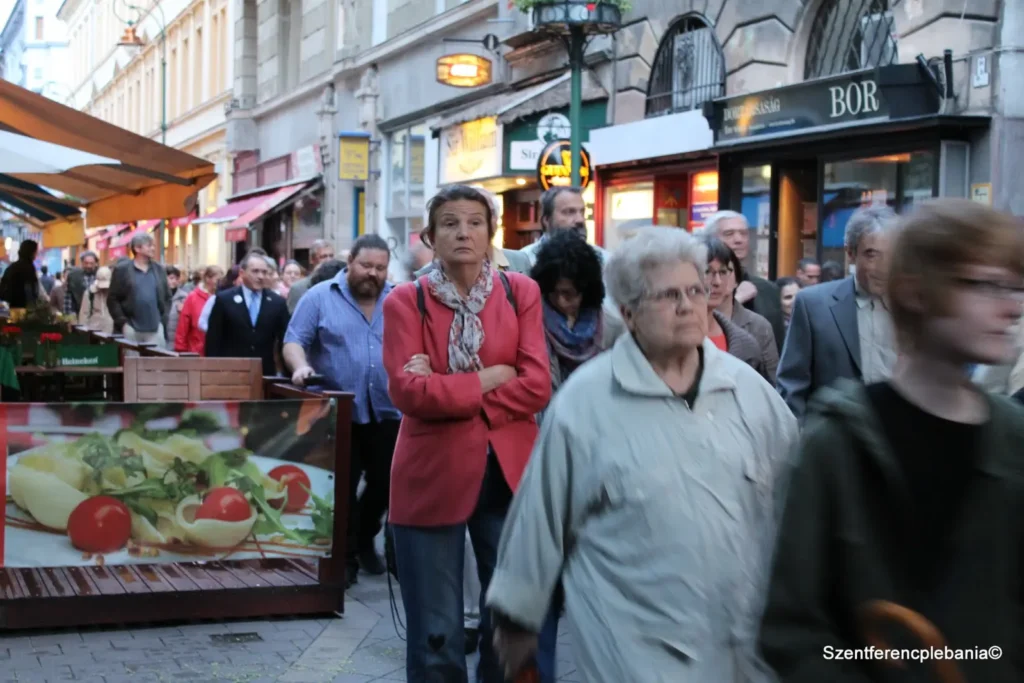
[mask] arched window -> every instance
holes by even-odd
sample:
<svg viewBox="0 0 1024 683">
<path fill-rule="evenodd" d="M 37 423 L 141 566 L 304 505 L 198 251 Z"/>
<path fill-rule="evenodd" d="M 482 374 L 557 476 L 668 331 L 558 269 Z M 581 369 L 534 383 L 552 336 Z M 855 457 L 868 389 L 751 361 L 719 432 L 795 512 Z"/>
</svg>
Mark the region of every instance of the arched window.
<svg viewBox="0 0 1024 683">
<path fill-rule="evenodd" d="M 823 0 L 814 18 L 809 38 L 804 75 L 805 80 L 829 76 L 846 72 L 892 64 L 898 61 L 897 45 L 894 20 L 886 0 Z"/>
<path fill-rule="evenodd" d="M 725 67 L 723 55 L 713 29 L 701 17 L 690 15 L 677 20 L 662 39 L 656 54 L 649 82 L 646 106 L 646 116 L 651 117 L 696 109 L 706 102 L 724 95 Z"/>
</svg>

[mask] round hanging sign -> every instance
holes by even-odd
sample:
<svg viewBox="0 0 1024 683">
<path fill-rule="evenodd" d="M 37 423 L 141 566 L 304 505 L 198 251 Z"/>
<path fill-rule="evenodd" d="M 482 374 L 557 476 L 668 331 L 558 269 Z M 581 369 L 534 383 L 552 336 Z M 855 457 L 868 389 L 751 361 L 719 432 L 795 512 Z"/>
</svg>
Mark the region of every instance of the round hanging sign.
<svg viewBox="0 0 1024 683">
<path fill-rule="evenodd" d="M 539 185 L 545 190 L 555 187 L 567 187 L 571 185 L 572 174 L 571 157 L 571 144 L 569 140 L 561 139 L 549 143 L 539 155 L 537 172 Z M 580 189 L 585 189 L 591 181 L 591 163 L 589 155 L 581 145 L 580 152 Z"/>
</svg>

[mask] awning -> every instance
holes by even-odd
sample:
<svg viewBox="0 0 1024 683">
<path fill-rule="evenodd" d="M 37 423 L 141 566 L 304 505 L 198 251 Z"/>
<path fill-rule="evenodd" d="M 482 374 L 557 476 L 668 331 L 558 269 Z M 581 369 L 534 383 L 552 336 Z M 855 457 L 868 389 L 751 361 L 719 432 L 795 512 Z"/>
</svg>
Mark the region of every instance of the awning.
<svg viewBox="0 0 1024 683">
<path fill-rule="evenodd" d="M 45 249 L 69 247 L 79 247 L 86 243 L 84 221 L 81 216 L 63 220 L 57 220 L 49 223 L 43 228 L 41 248 Z"/>
<path fill-rule="evenodd" d="M 55 196 L 44 188 L 9 175 L 0 174 L 0 203 L 14 214 L 37 228 L 52 221 L 80 217 L 82 212 L 79 203 L 71 199 L 65 199 Z"/>
<path fill-rule="evenodd" d="M 213 212 L 194 220 L 193 224 L 225 223 L 234 221 L 253 207 L 260 203 L 270 193 L 259 193 L 231 201 L 225 205 L 218 208 Z"/>
<path fill-rule="evenodd" d="M 110 245 L 109 249 L 115 249 L 128 246 L 136 234 L 148 234 L 147 232 L 139 229 L 134 230 L 136 231 L 128 231 L 116 238 Z"/>
<path fill-rule="evenodd" d="M 119 233 L 130 228 L 130 224 L 117 224 L 119 225 L 106 226 L 98 231 L 98 239 L 94 248 L 98 251 L 102 251 L 108 249 L 111 241 L 114 240 Z"/>
<path fill-rule="evenodd" d="M 592 130 L 589 134 L 588 152 L 594 166 L 602 166 L 692 153 L 709 150 L 714 144 L 712 131 L 700 109 L 663 116 L 659 116 Z"/>
<path fill-rule="evenodd" d="M 179 216 L 190 213 L 195 206 L 197 193 L 217 177 L 212 163 L 135 134 L 5 81 L 0 82 L 0 129 L 120 161 L 119 165 L 90 165 L 52 174 L 11 174 L 23 181 L 50 188 L 81 201 L 87 208 L 87 219 L 91 225 L 102 225 L 150 218 L 154 215 Z"/>
<path fill-rule="evenodd" d="M 482 118 L 497 116 L 499 124 L 507 124 L 537 112 L 563 108 L 569 105 L 571 98 L 571 74 L 567 72 L 557 78 L 519 90 L 506 92 L 496 96 L 482 100 L 440 118 L 431 125 L 433 132 Z M 583 75 L 582 101 L 587 102 L 608 98 L 608 93 L 592 73 L 586 70 Z"/>
<path fill-rule="evenodd" d="M 264 197 L 263 201 L 258 203 L 234 220 L 227 228 L 231 229 L 248 228 L 267 214 L 284 207 L 300 192 L 309 185 L 305 182 L 281 188 Z"/>
</svg>

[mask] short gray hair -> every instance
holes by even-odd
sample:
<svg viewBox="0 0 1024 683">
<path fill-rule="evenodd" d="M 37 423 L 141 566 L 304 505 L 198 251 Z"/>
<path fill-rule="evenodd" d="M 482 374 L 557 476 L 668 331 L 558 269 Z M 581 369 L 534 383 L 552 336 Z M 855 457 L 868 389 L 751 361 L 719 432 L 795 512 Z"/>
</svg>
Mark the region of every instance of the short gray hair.
<svg viewBox="0 0 1024 683">
<path fill-rule="evenodd" d="M 133 253 L 137 253 L 138 249 L 143 246 L 156 243 L 152 235 L 146 232 L 137 232 L 132 237 L 130 243 L 130 247 Z"/>
<path fill-rule="evenodd" d="M 879 232 L 887 232 L 897 226 L 896 214 L 889 206 L 871 206 L 858 209 L 849 219 L 845 228 L 844 245 L 847 252 L 856 254 L 862 240 L 865 236 Z"/>
<path fill-rule="evenodd" d="M 647 226 L 639 229 L 634 236 L 621 243 L 610 256 L 605 267 L 605 280 L 610 295 L 618 306 L 633 309 L 648 291 L 647 271 L 663 264 L 688 263 L 694 266 L 702 284 L 705 284 L 705 274 L 707 267 L 707 249 L 705 245 L 685 231 L 677 228 Z"/>
<path fill-rule="evenodd" d="M 743 214 L 735 211 L 727 210 L 723 210 L 715 213 L 706 220 L 699 234 L 710 236 L 718 236 L 718 225 L 721 221 L 731 219 L 737 219 L 741 220 L 749 227 L 749 223 Z"/>
</svg>

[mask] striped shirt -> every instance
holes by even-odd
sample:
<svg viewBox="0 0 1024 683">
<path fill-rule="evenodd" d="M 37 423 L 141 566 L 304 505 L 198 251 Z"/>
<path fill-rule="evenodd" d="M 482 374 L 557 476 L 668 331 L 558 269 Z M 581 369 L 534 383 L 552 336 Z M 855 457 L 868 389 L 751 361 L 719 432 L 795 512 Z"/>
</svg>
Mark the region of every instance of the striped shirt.
<svg viewBox="0 0 1024 683">
<path fill-rule="evenodd" d="M 401 419 L 401 415 L 391 402 L 387 389 L 388 381 L 382 359 L 383 301 L 392 288 L 387 283 L 377 301 L 371 320 L 367 320 L 348 287 L 347 271 L 342 271 L 335 278 L 312 287 L 298 302 L 283 342 L 299 344 L 304 350 L 311 367 L 326 379 L 326 388 L 348 392 L 354 395 L 352 422 L 363 425 L 373 421 Z"/>
</svg>

